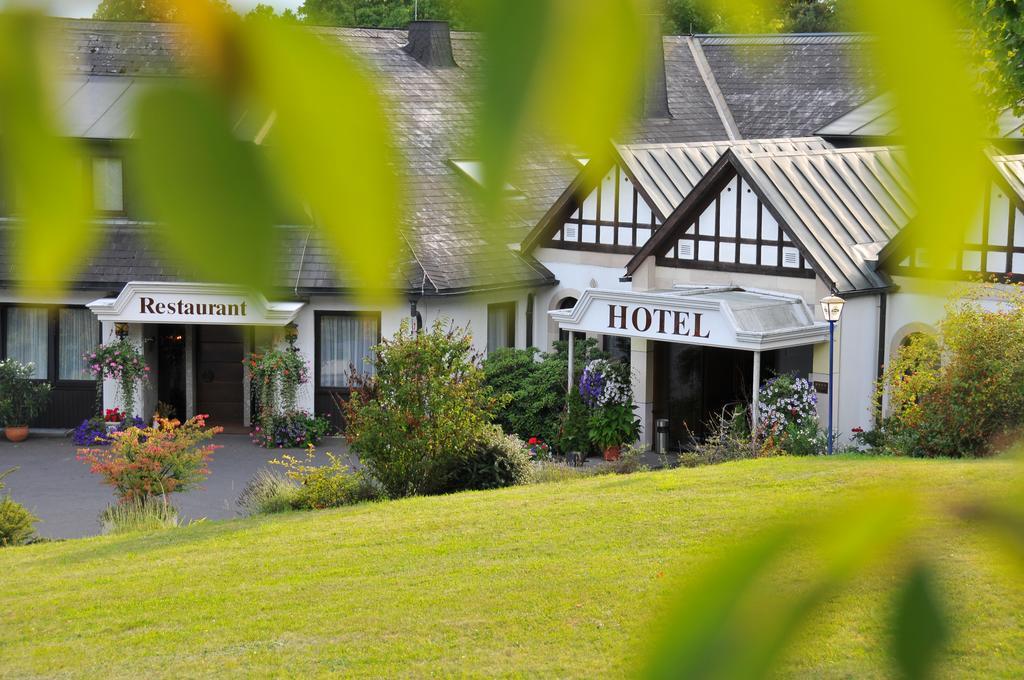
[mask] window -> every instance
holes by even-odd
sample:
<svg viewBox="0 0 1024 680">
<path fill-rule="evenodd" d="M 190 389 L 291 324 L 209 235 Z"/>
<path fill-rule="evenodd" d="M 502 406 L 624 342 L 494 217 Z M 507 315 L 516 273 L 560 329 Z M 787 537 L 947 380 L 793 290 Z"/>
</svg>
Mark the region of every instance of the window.
<svg viewBox="0 0 1024 680">
<path fill-rule="evenodd" d="M 121 159 L 110 157 L 97 157 L 92 159 L 93 187 L 93 206 L 97 211 L 108 212 L 124 212 L 124 194 L 123 167 Z"/>
<path fill-rule="evenodd" d="M 619 336 L 603 335 L 603 351 L 607 353 L 613 361 L 621 362 L 628 365 L 631 361 L 631 341 L 629 337 Z"/>
<path fill-rule="evenodd" d="M 6 313 L 6 357 L 25 363 L 31 363 L 36 368 L 32 376 L 37 379 L 47 379 L 49 366 L 47 360 L 49 348 L 48 319 L 48 312 L 47 308 L 27 307 L 9 307 Z"/>
<path fill-rule="evenodd" d="M 346 388 L 350 386 L 349 376 L 352 369 L 363 375 L 372 375 L 374 371 L 373 366 L 365 360 L 372 357 L 372 347 L 380 342 L 380 316 L 373 314 L 345 313 L 324 313 L 319 317 L 318 350 L 318 383 L 319 387 L 338 388 Z"/>
<path fill-rule="evenodd" d="M 560 300 L 556 309 L 563 310 L 573 309 L 578 299 L 574 297 L 567 297 Z M 562 342 L 567 342 L 569 338 L 569 331 L 559 328 L 558 335 L 558 340 Z M 574 337 L 574 341 L 579 341 L 586 338 L 586 334 L 583 332 L 573 332 Z"/>
<path fill-rule="evenodd" d="M 487 348 L 488 353 L 503 347 L 515 347 L 515 302 L 488 305 Z"/>
<path fill-rule="evenodd" d="M 83 355 L 95 348 L 99 337 L 99 322 L 89 309 L 81 308 L 61 308 L 58 314 L 58 380 L 77 380 L 88 381 L 93 379 Z"/>
</svg>

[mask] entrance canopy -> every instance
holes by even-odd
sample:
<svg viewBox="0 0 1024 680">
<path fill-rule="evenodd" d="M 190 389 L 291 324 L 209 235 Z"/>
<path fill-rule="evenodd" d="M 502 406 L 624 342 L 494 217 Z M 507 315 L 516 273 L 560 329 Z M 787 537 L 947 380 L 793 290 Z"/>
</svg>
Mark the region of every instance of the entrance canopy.
<svg viewBox="0 0 1024 680">
<path fill-rule="evenodd" d="M 266 298 L 243 287 L 218 284 L 163 282 L 128 282 L 116 298 L 102 298 L 87 304 L 100 321 L 131 323 L 163 323 L 282 326 L 292 322 L 305 303 L 299 302 L 269 302 Z"/>
<path fill-rule="evenodd" d="M 637 292 L 596 289 L 585 290 L 573 309 L 550 311 L 550 317 L 556 320 L 560 329 L 753 351 L 765 351 L 825 342 L 828 338 L 828 323 L 814 321 L 811 311 L 799 296 L 755 289 L 731 287 L 679 286 L 672 289 Z"/>
</svg>

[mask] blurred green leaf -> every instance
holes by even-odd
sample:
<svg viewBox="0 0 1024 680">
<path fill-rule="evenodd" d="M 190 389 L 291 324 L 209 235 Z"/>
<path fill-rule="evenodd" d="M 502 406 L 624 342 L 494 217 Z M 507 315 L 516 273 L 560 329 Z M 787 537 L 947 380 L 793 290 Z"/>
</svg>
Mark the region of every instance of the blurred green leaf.
<svg viewBox="0 0 1024 680">
<path fill-rule="evenodd" d="M 894 663 L 901 674 L 909 680 L 925 680 L 933 676 L 933 670 L 950 636 L 949 626 L 943 609 L 940 604 L 932 569 L 924 563 L 919 562 L 914 564 L 905 583 L 897 594 L 891 634 L 891 651 Z"/>
<path fill-rule="evenodd" d="M 56 71 L 48 61 L 46 20 L 40 15 L 23 12 L 0 12 L 0 155 L 4 164 L 8 195 L 13 197 L 16 212 L 23 222 L 12 234 L 16 274 L 24 289 L 38 294 L 55 293 L 80 270 L 94 244 L 88 222 L 90 207 L 82 155 L 74 142 L 62 136 L 54 109 L 54 98 L 48 89 L 57 82 Z"/>
<path fill-rule="evenodd" d="M 223 103 L 212 93 L 195 84 L 157 85 L 143 96 L 138 105 L 138 141 L 132 157 L 142 195 L 159 220 L 157 230 L 161 250 L 170 253 L 196 273 L 209 280 L 240 284 L 266 291 L 274 284 L 275 256 L 278 249 L 274 223 L 275 213 L 272 195 L 256 147 L 235 137 Z"/>
<path fill-rule="evenodd" d="M 328 44 L 315 34 L 280 22 L 252 20 L 242 27 L 242 46 L 249 84 L 263 108 L 274 113 L 266 144 L 281 183 L 306 204 L 340 262 L 340 281 L 353 285 L 358 295 L 378 298 L 390 293 L 391 277 L 398 269 L 399 229 L 403 214 L 402 195 L 391 131 L 390 114 L 370 75 L 347 52 Z"/>
<path fill-rule="evenodd" d="M 871 495 L 824 515 L 812 523 L 778 526 L 754 541 L 736 547 L 694 577 L 673 604 L 663 624 L 665 628 L 645 675 L 649 678 L 758 678 L 767 675 L 784 649 L 820 605 L 853 578 L 869 562 L 895 543 L 905 533 L 911 500 L 905 495 Z M 783 598 L 773 578 L 772 568 L 786 551 L 797 545 L 813 546 L 816 570 Z"/>
<path fill-rule="evenodd" d="M 638 108 L 647 55 L 646 40 L 661 38 L 647 33 L 653 23 L 643 14 L 648 7 L 647 0 L 524 0 L 517 2 L 490 0 L 483 6 L 483 63 L 476 149 L 484 168 L 485 208 L 490 224 L 497 225 L 505 186 L 534 136 L 546 132 L 556 143 L 574 147 L 598 165 L 611 153 L 609 141 L 623 133 Z"/>
<path fill-rule="evenodd" d="M 969 45 L 958 24 L 953 2 L 930 0 L 854 0 L 849 7 L 860 29 L 875 34 L 870 51 L 879 85 L 893 95 L 916 198 L 917 214 L 909 227 L 911 242 L 932 248 L 931 261 L 941 265 L 958 252 L 969 224 L 980 215 L 983 196 L 992 177 L 984 152 L 988 130 L 985 109 L 981 100 L 979 76 L 966 51 Z"/>
</svg>

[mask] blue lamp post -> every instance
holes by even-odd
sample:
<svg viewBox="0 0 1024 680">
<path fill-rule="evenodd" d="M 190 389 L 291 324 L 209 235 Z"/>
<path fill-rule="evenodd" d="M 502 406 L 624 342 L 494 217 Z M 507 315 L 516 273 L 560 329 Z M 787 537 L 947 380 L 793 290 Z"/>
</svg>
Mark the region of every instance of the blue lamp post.
<svg viewBox="0 0 1024 680">
<path fill-rule="evenodd" d="M 833 452 L 833 405 L 834 383 L 834 361 L 835 327 L 840 318 L 845 301 L 833 293 L 827 297 L 823 298 L 820 302 L 824 318 L 828 321 L 830 330 L 829 339 L 829 376 L 828 399 L 828 421 L 827 452 L 830 456 Z"/>
</svg>

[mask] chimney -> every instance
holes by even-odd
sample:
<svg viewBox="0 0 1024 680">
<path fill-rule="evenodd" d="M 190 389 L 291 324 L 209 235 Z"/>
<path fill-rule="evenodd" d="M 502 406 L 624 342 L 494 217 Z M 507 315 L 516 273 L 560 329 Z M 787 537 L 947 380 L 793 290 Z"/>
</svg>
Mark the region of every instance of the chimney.
<svg viewBox="0 0 1024 680">
<path fill-rule="evenodd" d="M 662 16 L 658 14 L 647 15 L 648 27 L 648 39 L 647 70 L 644 76 L 644 89 L 642 107 L 643 117 L 649 119 L 655 118 L 666 119 L 671 118 L 668 102 L 666 76 L 662 30 Z"/>
<path fill-rule="evenodd" d="M 403 49 L 425 67 L 432 68 L 449 68 L 457 66 L 453 58 L 449 23 L 445 21 L 412 21 L 408 27 L 408 41 Z"/>
</svg>

